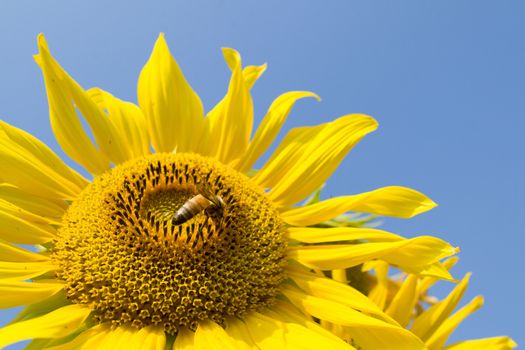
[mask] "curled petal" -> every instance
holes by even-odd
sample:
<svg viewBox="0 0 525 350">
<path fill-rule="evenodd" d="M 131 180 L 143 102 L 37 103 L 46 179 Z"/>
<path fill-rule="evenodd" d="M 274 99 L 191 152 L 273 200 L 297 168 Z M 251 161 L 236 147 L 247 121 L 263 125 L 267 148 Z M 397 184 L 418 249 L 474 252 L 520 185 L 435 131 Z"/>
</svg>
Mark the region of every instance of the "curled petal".
<svg viewBox="0 0 525 350">
<path fill-rule="evenodd" d="M 415 238 L 392 242 L 323 245 L 315 246 L 294 246 L 290 247 L 288 256 L 308 266 L 313 266 L 322 269 L 328 270 L 346 268 L 358 265 L 374 259 L 380 259 L 397 266 L 402 269 L 408 272 L 417 273 L 422 270 L 444 258 L 455 254 L 458 250 L 446 242 L 437 238 L 430 236 L 423 236 Z"/>
<path fill-rule="evenodd" d="M 397 186 L 389 186 L 372 191 L 354 195 L 338 197 L 326 200 L 310 205 L 296 208 L 282 209 L 281 214 L 283 218 L 288 224 L 298 226 L 310 226 L 333 218 L 348 211 L 353 211 L 370 213 L 380 215 L 404 218 L 409 218 L 434 208 L 437 204 L 423 194 L 419 192 L 409 188 Z"/>
<path fill-rule="evenodd" d="M 34 58 L 42 70 L 47 91 L 51 125 L 58 142 L 64 151 L 74 160 L 80 164 L 93 174 L 100 174 L 109 169 L 109 160 L 117 152 L 112 141 L 112 135 L 116 134 L 112 126 L 102 112 L 89 97 L 79 84 L 74 81 L 51 56 L 44 37 L 41 33 L 38 38 L 39 54 Z M 84 130 L 76 110 L 78 109 L 89 125 L 96 141 L 97 145 L 93 144 Z"/>
<path fill-rule="evenodd" d="M 232 49 L 224 48 L 223 52 L 225 59 L 232 69 L 232 74 L 227 94 L 208 114 L 206 121 L 209 132 L 208 140 L 203 140 L 208 146 L 204 154 L 210 155 L 215 157 L 226 164 L 236 160 L 244 154 L 247 148 L 253 125 L 253 104 L 248 85 L 244 77 L 239 53 Z"/>
<path fill-rule="evenodd" d="M 252 179 L 265 188 L 271 188 L 269 195 L 278 206 L 285 206 L 293 204 L 305 198 L 323 184 L 338 166 L 346 154 L 367 134 L 377 129 L 377 122 L 372 118 L 365 115 L 356 114 L 341 117 L 329 123 L 311 127 L 296 128 L 289 132 L 270 159 Z"/>
</svg>

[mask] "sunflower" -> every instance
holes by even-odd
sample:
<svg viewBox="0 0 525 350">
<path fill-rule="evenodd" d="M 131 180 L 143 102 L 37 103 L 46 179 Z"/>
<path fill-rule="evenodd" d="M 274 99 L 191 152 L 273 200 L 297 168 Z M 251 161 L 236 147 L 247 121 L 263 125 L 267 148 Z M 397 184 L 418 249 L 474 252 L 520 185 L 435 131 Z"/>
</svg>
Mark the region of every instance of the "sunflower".
<svg viewBox="0 0 525 350">
<path fill-rule="evenodd" d="M 428 294 L 429 290 L 439 279 L 429 276 L 424 277 L 413 274 L 400 274 L 389 278 L 389 266 L 384 262 L 369 262 L 364 265 L 360 272 L 370 269 L 375 271 L 375 275 L 366 274 L 368 277 L 366 287 L 368 296 L 389 316 L 393 318 L 400 325 L 408 329 L 422 340 L 428 350 L 510 350 L 518 346 L 511 338 L 504 336 L 461 341 L 451 344 L 447 344 L 449 338 L 458 326 L 471 314 L 479 309 L 483 304 L 484 300 L 482 296 L 476 296 L 472 300 L 455 312 L 468 286 L 471 274 L 467 274 L 453 289 L 447 296 L 440 300 Z M 324 327 L 344 339 L 351 341 L 351 333 L 343 327 L 324 322 L 320 322 Z M 348 277 L 358 275 L 360 271 L 345 270 L 345 273 L 333 274 L 335 279 L 344 283 L 349 283 Z M 458 261 L 457 257 L 453 257 L 443 262 L 442 267 L 449 271 Z"/>
<path fill-rule="evenodd" d="M 436 237 L 424 236 L 409 239 L 377 229 L 323 225 L 349 211 L 408 218 L 433 208 L 436 204 L 420 192 L 404 187 L 385 187 L 364 193 L 299 204 L 325 182 L 354 144 L 378 126 L 374 118 L 359 114 L 346 115 L 326 124 L 291 129 L 261 169 L 253 171 L 254 164 L 274 140 L 296 100 L 319 97 L 309 91 L 286 92 L 274 100 L 252 138 L 253 110 L 250 90 L 267 65 L 242 67 L 240 55 L 230 48 L 222 51 L 232 75 L 226 95 L 207 115 L 198 96 L 188 84 L 161 34 L 138 80 L 138 105 L 123 101 L 98 88 L 83 90 L 52 57 L 42 34 L 38 39 L 39 53 L 34 57 L 43 72 L 48 98 L 51 127 L 60 146 L 66 154 L 94 177 L 90 181 L 69 167 L 43 143 L 31 135 L 2 121 L 0 125 L 0 160 L 3 165 L 0 190 L 0 272 L 0 307 L 26 306 L 12 322 L 0 330 L 0 347 L 26 339 L 34 339 L 29 348 L 64 349 L 207 349 L 356 348 L 319 326 L 321 321 L 345 327 L 360 349 L 422 349 L 425 344 L 352 286 L 325 277 L 324 271 L 347 268 L 381 260 L 409 273 L 440 278 L 448 276 L 440 261 L 458 250 Z"/>
</svg>

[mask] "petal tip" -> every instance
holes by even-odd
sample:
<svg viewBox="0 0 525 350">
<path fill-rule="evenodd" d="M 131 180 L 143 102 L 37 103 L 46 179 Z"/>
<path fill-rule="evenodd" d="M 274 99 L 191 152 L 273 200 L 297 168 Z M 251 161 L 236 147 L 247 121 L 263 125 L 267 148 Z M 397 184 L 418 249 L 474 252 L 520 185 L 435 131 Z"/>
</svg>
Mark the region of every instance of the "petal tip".
<svg viewBox="0 0 525 350">
<path fill-rule="evenodd" d="M 476 308 L 479 308 L 483 306 L 485 301 L 483 296 L 481 295 L 477 295 L 479 296 L 474 297 L 473 303 L 474 301 Z"/>
<path fill-rule="evenodd" d="M 43 33 L 39 33 L 37 37 L 37 40 L 38 54 L 34 55 L 33 57 L 37 64 L 38 65 L 42 68 L 43 65 L 47 63 L 51 56 L 51 60 L 52 58 L 47 42 Z"/>
<path fill-rule="evenodd" d="M 236 50 L 230 47 L 221 47 L 221 50 L 224 55 L 229 54 L 239 53 Z"/>
<path fill-rule="evenodd" d="M 40 32 L 37 36 L 37 43 L 39 44 L 44 43 L 45 45 L 45 37 L 44 33 Z"/>
<path fill-rule="evenodd" d="M 366 115 L 366 117 L 368 117 L 370 121 L 371 126 L 375 127 L 374 128 L 374 130 L 378 128 L 379 126 L 379 122 L 374 118 L 370 116 Z"/>
<path fill-rule="evenodd" d="M 379 124 L 377 120 L 371 116 L 370 115 L 358 113 L 359 114 L 352 114 L 346 115 L 343 117 L 348 117 L 350 121 L 353 117 L 354 121 L 356 119 L 370 127 L 372 130 L 370 131 L 372 131 L 376 130 L 379 126 Z"/>
<path fill-rule="evenodd" d="M 413 217 L 436 208 L 438 204 L 428 197 L 423 194 L 422 194 L 425 198 L 420 204 L 419 206 L 413 213 L 410 217 Z"/>
<path fill-rule="evenodd" d="M 165 38 L 165 34 L 162 32 L 160 32 L 158 37 L 155 43 L 152 55 L 156 52 L 162 53 L 167 52 L 169 53 L 169 48 Z"/>
<path fill-rule="evenodd" d="M 47 42 L 43 33 L 39 33 L 37 36 L 37 43 L 39 51 L 39 53 L 42 53 L 42 51 L 46 51 L 50 50 L 48 48 Z"/>
<path fill-rule="evenodd" d="M 157 39 L 157 43 L 164 45 L 162 46 L 167 46 L 167 44 L 165 34 L 164 32 L 160 32 L 158 37 Z"/>
<path fill-rule="evenodd" d="M 226 47 L 222 47 L 221 49 L 224 59 L 229 67 L 232 71 L 239 67 L 240 69 L 241 65 L 241 57 L 239 52 L 232 48 Z"/>
<path fill-rule="evenodd" d="M 321 102 L 322 101 L 321 97 L 317 94 L 313 92 L 309 91 L 300 91 L 298 92 L 302 94 L 302 98 L 309 97 L 310 97 L 314 98 L 317 102 Z"/>
</svg>

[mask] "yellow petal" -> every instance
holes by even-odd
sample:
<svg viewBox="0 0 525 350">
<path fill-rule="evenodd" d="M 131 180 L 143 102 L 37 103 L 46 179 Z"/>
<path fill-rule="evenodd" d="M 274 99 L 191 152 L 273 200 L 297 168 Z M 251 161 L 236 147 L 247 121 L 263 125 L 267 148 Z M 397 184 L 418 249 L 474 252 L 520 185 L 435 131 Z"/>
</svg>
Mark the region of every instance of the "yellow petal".
<svg viewBox="0 0 525 350">
<path fill-rule="evenodd" d="M 283 94 L 273 101 L 250 143 L 246 152 L 234 166 L 235 168 L 244 173 L 251 169 L 257 160 L 269 147 L 277 135 L 296 101 L 303 98 L 309 97 L 313 97 L 319 100 L 319 97 L 314 93 L 303 91 L 291 91 Z"/>
<path fill-rule="evenodd" d="M 291 348 L 293 348 L 286 343 L 285 329 L 286 328 L 266 317 L 261 317 L 255 313 L 251 313 L 245 317 L 246 327 L 251 337 L 257 345 L 259 349 L 263 350 L 267 349 L 276 350 Z"/>
<path fill-rule="evenodd" d="M 353 348 L 339 339 L 338 339 L 315 332 L 297 323 L 286 323 L 253 311 L 245 317 L 247 327 L 252 337 L 257 345 L 261 350 L 288 349 L 310 349 L 314 350 L 321 349 L 343 349 L 348 350 Z"/>
<path fill-rule="evenodd" d="M 135 158 L 145 156 L 151 154 L 149 136 L 147 130 L 146 120 L 143 115 L 141 109 L 133 103 L 123 101 L 115 97 L 107 92 L 97 88 L 94 88 L 87 91 L 88 96 L 95 102 L 100 109 L 104 111 L 107 115 L 108 122 L 113 125 L 111 131 L 115 133 L 111 137 L 113 141 L 114 153 L 113 159 L 116 164 Z"/>
<path fill-rule="evenodd" d="M 372 118 L 365 115 L 356 114 L 342 117 L 331 122 L 313 127 L 306 127 L 293 130 L 287 135 L 269 160 L 253 179 L 264 188 L 271 188 L 269 195 L 277 205 L 284 206 L 293 204 L 305 198 L 325 182 L 341 162 L 344 157 L 362 137 L 377 128 L 377 122 Z"/>
<path fill-rule="evenodd" d="M 305 243 L 321 243 L 341 241 L 356 241 L 379 242 L 392 242 L 404 240 L 403 237 L 392 233 L 376 229 L 368 228 L 343 227 L 339 228 L 323 228 L 301 227 L 290 227 L 287 231 L 288 238 Z"/>
<path fill-rule="evenodd" d="M 89 315 L 91 310 L 85 306 L 75 305 L 68 305 L 43 316 L 24 321 L 11 324 L 0 329 L 0 348 L 19 341 L 34 338 L 58 338 L 66 336 L 76 330 L 85 320 Z"/>
<path fill-rule="evenodd" d="M 146 333 L 144 332 L 139 335 L 137 330 L 127 327 L 118 327 L 109 331 L 100 341 L 96 348 L 100 350 L 128 349 L 130 350 L 137 349 L 148 349 L 141 344 L 141 343 L 145 338 Z M 160 349 L 164 349 L 164 344 L 160 343 L 163 345 Z M 156 346 L 156 342 L 153 342 L 153 346 Z M 158 349 L 156 348 L 150 348 L 151 349 Z"/>
<path fill-rule="evenodd" d="M 0 279 L 2 280 L 11 279 L 21 281 L 28 280 L 54 270 L 57 269 L 55 265 L 49 261 L 41 262 L 10 262 L 0 261 Z"/>
<path fill-rule="evenodd" d="M 449 316 L 458 304 L 462 297 L 468 285 L 470 274 L 467 274 L 464 278 L 445 299 L 432 306 L 416 318 L 411 328 L 411 331 L 424 341 L 430 338 L 436 330 Z"/>
<path fill-rule="evenodd" d="M 463 341 L 449 346 L 445 347 L 445 350 L 477 350 L 481 349 L 486 350 L 510 350 L 518 346 L 511 338 L 504 336 L 501 337 L 498 337 L 479 339 Z"/>
<path fill-rule="evenodd" d="M 364 264 L 362 268 L 363 271 L 368 271 L 374 268 L 377 282 L 372 288 L 368 294 L 368 298 L 374 302 L 382 310 L 386 310 L 386 304 L 389 293 L 389 281 L 388 276 L 389 268 L 389 264 L 383 261 L 378 260 L 374 260 Z"/>
<path fill-rule="evenodd" d="M 218 126 L 216 125 L 222 123 L 218 119 L 223 112 L 228 99 L 231 97 L 228 93 L 208 114 L 208 118 L 205 119 L 203 134 L 197 148 L 199 154 L 212 156 L 217 154 L 216 151 L 219 143 L 214 141 L 212 134 L 212 124 L 213 126 L 213 133 L 216 134 Z M 266 63 L 260 66 L 248 66 L 242 70 L 242 75 L 244 80 L 244 84 L 249 90 L 264 72 L 267 67 Z M 242 64 L 240 55 L 237 51 L 226 48 L 223 51 L 224 58 L 231 71 L 234 72 L 237 66 Z M 231 163 L 232 167 L 239 163 L 240 159 L 237 159 Z"/>
<path fill-rule="evenodd" d="M 337 341 L 341 341 L 339 334 L 336 332 L 328 330 L 327 327 L 321 326 L 323 321 L 319 324 L 315 322 L 309 317 L 305 317 L 305 315 L 299 312 L 297 308 L 287 301 L 278 300 L 272 308 L 261 312 L 263 314 L 281 322 L 288 323 L 296 323 L 309 329 L 310 330 L 318 333 L 324 337 L 331 338 Z M 352 346 L 348 349 L 354 349 Z"/>
<path fill-rule="evenodd" d="M 50 312 L 57 309 L 70 304 L 70 303 L 67 299 L 65 289 L 61 289 L 60 291 L 48 297 L 45 297 L 34 303 L 27 306 L 20 311 L 12 321 L 12 323 L 17 322 L 24 320 L 30 319 L 41 316 Z"/>
<path fill-rule="evenodd" d="M 430 350 L 438 350 L 442 349 L 445 343 L 450 336 L 453 332 L 459 325 L 464 319 L 477 310 L 483 305 L 483 297 L 477 296 L 468 304 L 459 310 L 446 320 L 443 323 L 432 335 L 425 343 Z"/>
<path fill-rule="evenodd" d="M 366 315 L 340 303 L 298 292 L 290 287 L 283 287 L 283 294 L 293 303 L 315 317 L 336 324 L 341 325 L 348 328 L 352 338 L 355 339 L 356 343 L 366 349 L 402 350 L 419 349 L 423 349 L 423 344 L 418 338 L 408 331 L 398 326 L 378 320 L 378 319 Z"/>
<path fill-rule="evenodd" d="M 426 273 L 436 264 L 443 259 L 451 256 L 459 252 L 459 248 L 451 246 L 448 242 L 432 236 L 420 236 L 404 241 L 405 245 L 402 245 L 403 242 L 396 242 L 402 247 L 397 251 L 389 251 L 380 258 L 404 270 L 405 272 L 417 274 Z M 448 273 L 447 278 L 451 277 Z"/>
<path fill-rule="evenodd" d="M 93 174 L 100 174 L 109 169 L 108 157 L 112 157 L 113 149 L 110 136 L 115 133 L 111 130 L 111 126 L 102 112 L 87 95 L 80 85 L 73 80 L 52 57 L 44 37 L 41 33 L 38 37 L 39 54 L 34 57 L 42 71 L 47 91 L 51 125 L 56 138 L 63 150 L 74 160 L 80 164 Z M 83 128 L 75 107 L 78 109 L 89 125 L 99 149 L 93 144 Z"/>
<path fill-rule="evenodd" d="M 319 276 L 299 268 L 288 267 L 287 271 L 287 275 L 306 293 L 313 296 L 340 303 L 348 307 L 371 314 L 387 322 L 394 324 L 397 323 L 385 314 L 366 296 L 357 290 L 348 285 L 343 284 L 327 278 Z"/>
<path fill-rule="evenodd" d="M 132 346 L 130 342 L 133 332 L 132 330 L 126 327 L 119 327 L 112 329 L 105 329 L 104 335 L 100 337 L 96 347 L 97 350 L 120 350 Z M 84 348 L 86 347 L 84 344 Z"/>
<path fill-rule="evenodd" d="M 432 264 L 448 256 L 455 254 L 457 250 L 444 241 L 432 236 L 422 236 L 414 238 L 393 242 L 325 245 L 311 246 L 293 246 L 289 248 L 288 256 L 308 266 L 312 266 L 326 270 L 345 268 L 355 266 L 374 259 L 380 259 L 397 266 L 405 271 L 413 273 L 417 273 Z"/>
<path fill-rule="evenodd" d="M 122 326 L 110 330 L 106 330 L 105 335 L 100 340 L 96 348 L 100 350 L 150 350 L 165 349 L 166 337 L 164 332 L 160 327 L 150 326 L 138 330 Z"/>
<path fill-rule="evenodd" d="M 194 341 L 194 345 L 195 349 L 215 349 L 220 350 L 239 349 L 236 343 L 227 333 L 222 327 L 218 325 L 214 322 L 209 320 L 205 320 L 200 322 L 198 327 L 195 333 Z"/>
<path fill-rule="evenodd" d="M 203 141 L 208 143 L 207 151 L 203 154 L 215 157 L 224 163 L 230 163 L 243 155 L 247 148 L 252 129 L 253 121 L 253 108 L 252 99 L 242 71 L 240 55 L 234 49 L 224 48 L 223 53 L 227 62 L 232 60 L 233 67 L 232 74 L 227 94 L 222 101 L 209 112 L 206 120 L 209 130 L 209 136 Z"/>
<path fill-rule="evenodd" d="M 33 339 L 25 348 L 24 346 L 24 350 L 40 350 L 46 348 L 46 349 L 50 346 L 48 345 L 52 345 L 53 339 Z"/>
<path fill-rule="evenodd" d="M 436 282 L 440 280 L 440 278 L 437 278 L 433 276 L 429 276 L 424 278 L 423 278 L 418 285 L 418 294 L 421 295 L 425 294 L 431 286 L 435 284 Z M 457 255 L 446 260 L 442 263 L 438 263 L 440 269 L 448 271 L 449 270 L 458 262 L 459 258 L 458 259 Z"/>
<path fill-rule="evenodd" d="M 166 336 L 164 331 L 161 327 L 150 326 L 143 328 L 133 334 L 130 350 L 151 350 L 164 349 L 166 342 Z"/>
<path fill-rule="evenodd" d="M 32 252 L 11 244 L 1 239 L 0 240 L 0 260 L 4 261 L 19 262 L 23 262 L 46 261 L 50 259 L 44 255 Z"/>
<path fill-rule="evenodd" d="M 1 198 L 0 199 L 0 211 L 4 212 L 22 219 L 33 222 L 40 223 L 47 223 L 47 220 L 40 216 L 27 211 Z"/>
<path fill-rule="evenodd" d="M 348 211 L 354 211 L 370 213 L 386 216 L 390 216 L 404 218 L 409 218 L 434 208 L 437 204 L 421 193 L 412 189 L 396 186 L 390 186 L 367 192 L 356 195 L 338 197 L 326 200 L 307 206 L 281 210 L 281 216 L 288 224 L 298 226 L 310 226 L 333 218 Z"/>
<path fill-rule="evenodd" d="M 36 196 L 30 193 L 24 192 L 19 188 L 11 184 L 5 183 L 0 183 L 0 198 L 5 200 L 25 210 L 40 216 L 57 220 L 63 216 L 66 210 L 67 206 L 66 202 L 62 200 L 52 200 Z"/>
<path fill-rule="evenodd" d="M 252 88 L 254 84 L 267 69 L 267 63 L 259 66 L 248 66 L 244 68 L 242 72 L 245 83 L 249 90 Z M 232 72 L 239 66 L 241 65 L 241 56 L 237 51 L 230 48 L 223 48 L 222 50 L 225 61 Z"/>
<path fill-rule="evenodd" d="M 267 64 L 262 64 L 264 65 L 256 66 L 247 66 L 247 67 L 243 69 L 243 77 L 248 88 L 251 89 L 255 83 L 267 69 Z M 232 69 L 232 67 L 229 68 Z"/>
<path fill-rule="evenodd" d="M 183 329 L 180 329 L 176 337 L 175 342 L 173 346 L 173 350 L 194 350 L 194 341 L 195 333 L 185 328 L 181 328 Z"/>
<path fill-rule="evenodd" d="M 2 166 L 2 181 L 16 186 L 25 192 L 31 193 L 37 196 L 46 197 L 53 199 L 75 199 L 87 184 L 85 179 L 62 162 L 44 143 L 27 133 L 4 122 L 0 121 L 0 159 Z"/>
<path fill-rule="evenodd" d="M 200 139 L 204 122 L 204 113 L 201 101 L 186 80 L 176 61 L 172 56 L 162 33 L 161 33 L 155 44 L 152 54 L 140 74 L 138 85 L 138 99 L 139 105 L 145 115 L 153 147 L 158 152 L 171 152 L 175 149 L 179 152 L 192 151 L 196 148 L 195 144 Z"/>
<path fill-rule="evenodd" d="M 420 269 L 418 272 L 419 277 L 432 278 L 439 280 L 446 280 L 454 282 L 458 282 L 450 273 L 446 268 L 444 268 L 442 263 L 438 262 L 432 264 Z"/>
<path fill-rule="evenodd" d="M 51 296 L 63 289 L 64 285 L 62 283 L 26 282 L 15 281 L 7 279 L 0 280 L 0 308 L 6 308 L 32 304 L 38 302 L 43 299 Z"/>
<path fill-rule="evenodd" d="M 51 226 L 46 224 L 32 223 L 22 218 L 16 216 L 4 210 L 0 210 L 0 238 L 13 243 L 24 244 L 42 244 L 50 241 L 55 237 L 56 229 Z"/>
<path fill-rule="evenodd" d="M 237 318 L 231 318 L 226 321 L 228 326 L 226 331 L 231 338 L 236 344 L 237 348 L 245 350 L 259 350 L 259 348 L 251 337 L 247 327 L 243 321 Z"/>
<path fill-rule="evenodd" d="M 243 71 L 243 77 L 249 89 L 251 89 L 260 76 L 265 72 L 268 65 L 264 64 L 260 66 L 247 66 Z M 223 54 L 225 61 L 232 73 L 241 62 L 241 57 L 238 52 L 230 48 L 223 48 Z"/>
<path fill-rule="evenodd" d="M 331 271 L 331 276 L 334 281 L 340 282 L 344 284 L 348 284 L 348 278 L 346 269 L 336 269 Z"/>
<path fill-rule="evenodd" d="M 103 343 L 111 333 L 111 330 L 109 326 L 105 324 L 99 324 L 81 333 L 71 341 L 63 344 L 46 348 L 46 350 L 82 350 L 99 349 Z"/>
<path fill-rule="evenodd" d="M 241 65 L 241 57 L 238 51 L 235 50 L 231 48 L 223 47 L 225 48 L 222 48 L 223 57 L 230 70 L 233 72 Z"/>
<path fill-rule="evenodd" d="M 402 284 L 401 287 L 394 297 L 386 311 L 386 313 L 398 322 L 401 326 L 406 327 L 409 323 L 414 310 L 414 308 L 420 296 L 416 294 L 416 290 L 418 281 L 418 276 L 414 275 L 409 275 Z"/>
</svg>

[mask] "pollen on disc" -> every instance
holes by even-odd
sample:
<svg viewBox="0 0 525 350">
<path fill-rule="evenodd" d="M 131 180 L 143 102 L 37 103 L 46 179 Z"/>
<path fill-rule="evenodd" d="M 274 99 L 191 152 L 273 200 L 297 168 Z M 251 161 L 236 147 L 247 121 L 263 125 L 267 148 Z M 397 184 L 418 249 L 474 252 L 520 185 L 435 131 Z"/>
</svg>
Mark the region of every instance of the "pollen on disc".
<svg viewBox="0 0 525 350">
<path fill-rule="evenodd" d="M 243 175 L 213 159 L 191 154 L 158 154 L 124 163 L 94 180 L 72 204 L 65 215 L 55 243 L 52 258 L 59 267 L 58 278 L 65 282 L 67 297 L 74 303 L 90 305 L 98 322 L 109 322 L 115 326 L 127 325 L 138 329 L 150 325 L 160 325 L 170 334 L 175 334 L 180 326 L 195 328 L 199 320 L 210 319 L 222 324 L 227 316 L 239 316 L 273 302 L 284 277 L 286 242 L 284 235 L 284 224 L 264 192 Z M 173 217 L 175 212 L 198 194 L 220 198 L 221 210 L 195 210 L 182 224 L 174 224 Z"/>
</svg>

